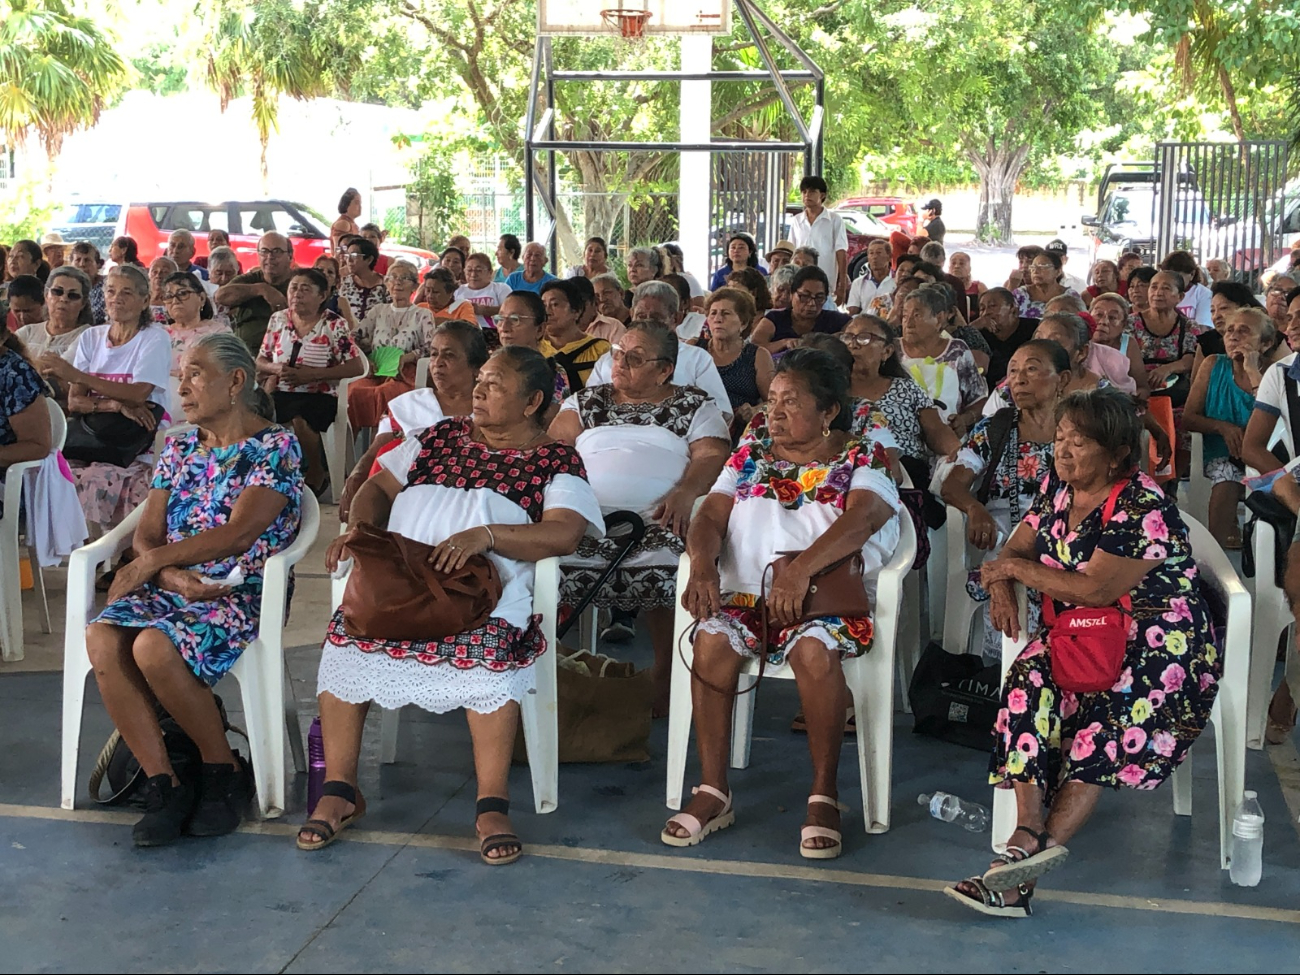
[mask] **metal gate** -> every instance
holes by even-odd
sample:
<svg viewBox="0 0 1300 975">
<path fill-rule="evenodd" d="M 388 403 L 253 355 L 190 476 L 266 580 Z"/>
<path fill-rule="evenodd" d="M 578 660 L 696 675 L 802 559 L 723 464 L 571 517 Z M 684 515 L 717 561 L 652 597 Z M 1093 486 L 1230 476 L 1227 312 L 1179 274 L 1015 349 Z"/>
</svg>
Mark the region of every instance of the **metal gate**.
<svg viewBox="0 0 1300 975">
<path fill-rule="evenodd" d="M 756 151 L 737 153 L 715 153 L 712 161 L 710 266 L 717 268 L 725 262 L 727 243 L 732 233 L 741 232 L 751 235 L 758 245 L 760 254 L 764 254 L 787 234 L 787 219 L 785 213 L 793 173 L 804 174 L 803 154 Z"/>
<path fill-rule="evenodd" d="M 1283 193 L 1287 175 L 1288 145 L 1277 140 L 1240 143 L 1159 143 L 1156 148 L 1154 198 L 1156 213 L 1156 259 L 1174 250 L 1189 250 L 1202 265 L 1211 258 L 1228 259 L 1237 279 L 1256 285 L 1260 272 L 1276 260 L 1276 253 L 1282 245 Z"/>
</svg>

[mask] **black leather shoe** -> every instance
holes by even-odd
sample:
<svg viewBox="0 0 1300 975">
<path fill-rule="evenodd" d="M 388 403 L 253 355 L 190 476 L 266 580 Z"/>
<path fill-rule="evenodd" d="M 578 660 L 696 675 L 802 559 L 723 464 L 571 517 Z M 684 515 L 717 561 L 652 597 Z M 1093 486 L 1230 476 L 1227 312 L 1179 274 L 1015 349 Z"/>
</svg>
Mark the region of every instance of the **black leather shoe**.
<svg viewBox="0 0 1300 975">
<path fill-rule="evenodd" d="M 194 813 L 185 829 L 191 836 L 220 836 L 234 831 L 240 824 L 244 807 L 247 800 L 247 790 L 243 769 L 227 764 L 211 764 L 203 763 Z"/>
<path fill-rule="evenodd" d="M 133 828 L 133 842 L 136 847 L 150 847 L 170 844 L 181 836 L 183 825 L 192 813 L 194 806 L 194 796 L 192 790 L 183 783 L 175 785 L 170 775 L 162 774 L 148 779 L 145 788 L 146 814 Z"/>
</svg>

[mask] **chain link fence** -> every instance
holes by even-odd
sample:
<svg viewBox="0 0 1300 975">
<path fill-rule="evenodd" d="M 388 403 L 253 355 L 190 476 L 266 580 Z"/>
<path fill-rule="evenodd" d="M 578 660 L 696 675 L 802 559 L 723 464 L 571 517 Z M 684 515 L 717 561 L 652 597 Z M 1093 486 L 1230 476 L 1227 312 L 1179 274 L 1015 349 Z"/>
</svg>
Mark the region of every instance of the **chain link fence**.
<svg viewBox="0 0 1300 975">
<path fill-rule="evenodd" d="M 560 228 L 561 263 L 565 265 L 581 262 L 583 244 L 588 236 L 604 236 L 610 247 L 611 256 L 621 263 L 630 248 L 678 239 L 677 195 L 673 193 L 589 193 L 571 186 L 560 188 L 557 202 L 563 216 Z M 512 160 L 505 156 L 483 155 L 471 157 L 470 165 L 455 174 L 464 210 L 459 230 L 470 238 L 474 250 L 493 254 L 500 235 L 510 233 L 523 240 L 526 232 L 525 201 L 521 172 Z M 394 240 L 419 238 L 421 218 L 418 203 L 408 198 L 404 186 L 371 187 L 368 196 L 367 219 L 379 224 Z"/>
</svg>

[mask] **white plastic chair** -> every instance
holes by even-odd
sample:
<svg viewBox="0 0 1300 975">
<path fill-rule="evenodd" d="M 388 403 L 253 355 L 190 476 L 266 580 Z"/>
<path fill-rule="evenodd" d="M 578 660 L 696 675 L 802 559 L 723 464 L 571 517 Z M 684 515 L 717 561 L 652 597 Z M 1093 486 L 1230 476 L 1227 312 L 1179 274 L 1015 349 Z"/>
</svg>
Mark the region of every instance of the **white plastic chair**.
<svg viewBox="0 0 1300 975">
<path fill-rule="evenodd" d="M 965 513 L 949 505 L 945 527 L 948 557 L 945 607 L 943 618 L 942 645 L 949 653 L 962 654 L 968 653 L 972 623 L 981 606 L 971 599 L 966 589 L 969 560 L 983 554 L 968 543 Z"/>
<path fill-rule="evenodd" d="M 900 544 L 887 565 L 878 574 L 872 650 L 863 656 L 844 660 L 844 675 L 854 699 L 864 824 L 867 833 L 882 833 L 889 830 L 893 725 L 894 659 L 903 599 L 903 585 L 916 557 L 916 539 L 911 520 L 905 512 L 900 513 Z M 690 558 L 682 555 L 677 579 L 674 642 L 683 651 L 674 655 L 670 706 L 666 788 L 666 805 L 671 809 L 680 810 L 693 713 L 691 665 L 694 650 L 684 636 L 694 622 L 680 603 L 690 576 Z M 737 696 L 733 720 L 731 768 L 745 768 L 749 765 L 754 692 Z M 748 662 L 739 678 L 740 691 L 746 691 L 757 679 L 758 661 Z M 766 679 L 793 679 L 794 674 L 787 665 L 765 670 Z"/>
<path fill-rule="evenodd" d="M 26 472 L 40 467 L 44 459 L 11 464 L 5 471 L 3 499 L 3 512 L 0 516 L 0 591 L 4 592 L 0 604 L 0 637 L 4 640 L 0 652 L 4 661 L 19 661 L 25 658 L 19 544 L 19 534 L 22 491 Z M 40 601 L 42 633 L 51 633 L 49 609 L 42 570 L 34 546 L 28 543 L 28 554 L 34 585 Z M 47 397 L 45 403 L 50 415 L 52 452 L 59 452 L 65 444 L 67 428 L 66 418 L 55 400 Z"/>
<path fill-rule="evenodd" d="M 1200 433 L 1191 433 L 1191 457 L 1189 475 L 1184 499 L 1180 505 L 1181 509 L 1203 525 L 1209 524 L 1210 495 L 1212 486 L 1204 471 L 1204 435 Z"/>
<path fill-rule="evenodd" d="M 414 385 L 415 389 L 422 389 L 428 387 L 428 380 L 431 358 L 427 356 L 417 359 Z"/>
<path fill-rule="evenodd" d="M 1225 636 L 1218 648 L 1222 656 L 1223 674 L 1209 720 L 1214 724 L 1218 777 L 1221 868 L 1228 869 L 1231 820 L 1244 792 L 1249 658 L 1244 654 L 1251 623 L 1251 598 L 1225 554 L 1206 527 L 1190 517 L 1185 517 L 1201 584 L 1215 590 L 1227 608 Z M 1017 824 L 1017 809 L 1013 790 L 994 788 L 993 813 L 993 847 L 1002 853 Z M 1192 751 L 1172 776 L 1173 804 L 1175 815 L 1190 816 L 1192 809 Z M 1003 639 L 1002 679 L 1027 644 L 1025 591 L 1017 584 L 1021 634 L 1020 640 Z"/>
<path fill-rule="evenodd" d="M 349 449 L 353 447 L 354 435 L 348 419 L 347 389 L 355 379 L 365 378 L 370 372 L 369 357 L 361 356 L 364 370 L 360 376 L 339 380 L 337 388 L 337 408 L 335 420 L 321 436 L 323 451 L 325 455 L 330 479 L 330 490 L 332 502 L 336 504 L 350 469 Z"/>
<path fill-rule="evenodd" d="M 1287 634 L 1287 678 L 1294 693 L 1300 694 L 1300 661 L 1296 661 L 1289 632 L 1295 620 L 1283 590 L 1277 583 L 1276 532 L 1271 524 L 1262 519 L 1256 519 L 1253 535 L 1252 550 L 1255 566 L 1253 583 L 1254 625 L 1251 641 L 1247 735 L 1248 746 L 1253 749 L 1263 748 L 1278 643 L 1283 634 Z M 1282 438 L 1282 425 L 1279 421 L 1278 428 L 1270 442 L 1270 448 Z M 1247 476 L 1257 476 L 1259 472 L 1248 466 Z"/>
<path fill-rule="evenodd" d="M 559 558 L 551 557 L 535 563 L 533 612 L 540 616 L 547 649 L 533 664 L 536 685 L 521 704 L 521 719 L 533 787 L 535 811 L 539 814 L 554 812 L 558 805 L 558 708 L 557 661 L 558 645 L 556 634 L 560 579 Z M 400 725 L 400 709 L 383 709 L 381 720 L 381 763 L 392 764 L 397 760 L 397 742 Z M 334 608 L 340 604 L 346 580 L 333 581 Z"/>
<path fill-rule="evenodd" d="M 240 686 L 261 815 L 270 819 L 284 814 L 287 779 L 284 758 L 284 734 L 279 730 L 282 719 L 286 727 L 296 770 L 306 771 L 297 707 L 284 658 L 283 637 L 290 569 L 305 556 L 319 534 L 320 509 L 311 491 L 303 489 L 301 529 L 291 546 L 268 559 L 265 566 L 259 632 L 230 671 Z M 78 752 L 87 674 L 92 670 L 84 634 L 94 612 L 96 568 L 110 562 L 129 546 L 144 510 L 142 504 L 108 535 L 75 551 L 69 561 L 64 663 L 61 800 L 62 808 L 74 809 Z"/>
</svg>

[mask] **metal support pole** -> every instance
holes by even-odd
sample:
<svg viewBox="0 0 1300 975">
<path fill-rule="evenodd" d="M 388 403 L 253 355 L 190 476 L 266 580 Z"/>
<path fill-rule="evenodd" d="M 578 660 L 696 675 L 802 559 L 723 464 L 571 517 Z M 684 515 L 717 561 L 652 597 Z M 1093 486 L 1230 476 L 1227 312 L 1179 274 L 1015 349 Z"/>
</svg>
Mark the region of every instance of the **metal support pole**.
<svg viewBox="0 0 1300 975">
<path fill-rule="evenodd" d="M 767 68 L 773 84 L 786 110 L 795 124 L 800 137 L 806 142 L 810 141 L 808 129 L 803 120 L 779 69 L 773 59 L 766 41 L 760 32 L 749 0 L 733 0 L 736 8 L 746 23 L 764 64 Z"/>
<path fill-rule="evenodd" d="M 548 152 L 548 196 L 550 200 L 553 224 L 550 239 L 550 263 L 553 275 L 560 276 L 560 270 L 558 262 L 558 237 L 559 209 L 557 189 L 557 159 L 555 150 Z M 553 62 L 550 38 L 546 37 L 544 48 L 548 114 L 550 119 L 547 135 L 549 141 L 554 141 L 556 136 L 554 120 L 555 116 L 555 84 L 553 76 Z"/>
<path fill-rule="evenodd" d="M 526 239 L 531 240 L 534 234 L 535 224 L 534 216 L 535 202 L 533 179 L 535 163 L 534 136 L 534 129 L 536 118 L 536 107 L 539 91 L 540 70 L 542 65 L 544 38 L 539 35 L 536 41 L 526 110 L 525 131 L 524 175 L 525 203 L 525 223 Z"/>
</svg>

